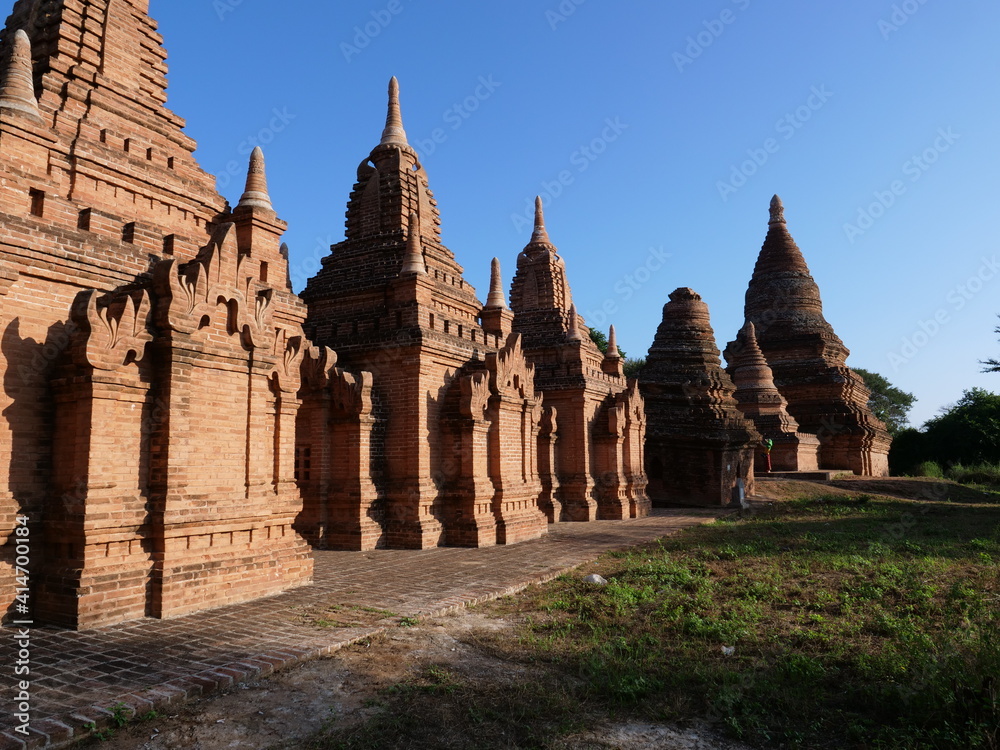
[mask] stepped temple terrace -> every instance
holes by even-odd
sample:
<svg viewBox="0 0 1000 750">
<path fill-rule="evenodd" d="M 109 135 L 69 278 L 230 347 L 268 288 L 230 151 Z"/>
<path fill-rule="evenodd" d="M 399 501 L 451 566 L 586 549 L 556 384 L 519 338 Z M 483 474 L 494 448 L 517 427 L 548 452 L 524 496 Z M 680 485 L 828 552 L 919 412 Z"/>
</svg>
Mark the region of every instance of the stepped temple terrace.
<svg viewBox="0 0 1000 750">
<path fill-rule="evenodd" d="M 818 289 L 775 198 L 767 234 L 746 294 L 745 324 L 725 350 L 724 367 L 705 301 L 691 289 L 664 290 L 663 319 L 638 378 L 626 378 L 613 329 L 606 353 L 593 342 L 570 287 L 571 266 L 558 249 L 559 226 L 547 226 L 539 199 L 533 233 L 498 260 L 448 246 L 429 176 L 407 139 L 398 80 L 389 84 L 387 120 L 370 111 L 371 141 L 347 146 L 362 160 L 356 174 L 339 175 L 331 202 L 346 206 L 346 231 L 300 294 L 292 290 L 281 203 L 295 198 L 269 192 L 264 152 L 256 148 L 249 159 L 245 191 L 233 207 L 217 191 L 215 179 L 198 164 L 182 118 L 166 108 L 166 52 L 145 0 L 16 0 L 0 38 L 0 413 L 0 613 L 15 620 L 18 586 L 15 527 L 26 518 L 32 529 L 31 594 L 35 621 L 84 630 L 146 617 L 163 618 L 266 596 L 312 582 L 313 548 L 353 550 L 500 546 L 540 537 L 554 524 L 641 518 L 655 505 L 726 506 L 753 492 L 764 440 L 772 440 L 775 471 L 831 470 L 885 476 L 890 437 L 867 408 L 868 390 L 846 363 L 848 351 L 824 317 Z M 485 303 L 465 277 L 462 263 L 493 272 Z"/>
</svg>

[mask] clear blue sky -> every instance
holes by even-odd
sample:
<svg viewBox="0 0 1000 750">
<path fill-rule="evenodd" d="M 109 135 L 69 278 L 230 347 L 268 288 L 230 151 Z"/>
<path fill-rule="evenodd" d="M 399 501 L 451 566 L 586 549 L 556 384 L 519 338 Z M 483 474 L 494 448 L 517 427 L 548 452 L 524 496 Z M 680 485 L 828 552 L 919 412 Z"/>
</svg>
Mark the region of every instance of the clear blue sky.
<svg viewBox="0 0 1000 750">
<path fill-rule="evenodd" d="M 852 352 L 849 364 L 879 372 L 919 399 L 912 416 L 917 425 L 976 385 L 1000 392 L 1000 375 L 981 375 L 979 360 L 1000 355 L 995 328 L 1000 307 L 1000 245 L 996 224 L 1000 159 L 1000 46 L 1000 5 L 986 0 L 841 0 L 837 2 L 738 0 L 686 3 L 645 0 L 508 0 L 502 3 L 398 0 L 296 3 L 241 0 L 190 3 L 153 0 L 150 13 L 160 22 L 170 57 L 170 107 L 187 119 L 202 165 L 219 177 L 220 190 L 234 205 L 241 192 L 251 140 L 259 137 L 267 157 L 272 199 L 289 228 L 294 285 L 300 289 L 330 245 L 342 239 L 345 204 L 359 163 L 376 143 L 384 123 L 386 83 L 392 74 L 400 77 L 405 126 L 423 159 L 442 210 L 444 238 L 484 299 L 492 256 L 501 258 L 507 283 L 531 230 L 518 218 L 538 192 L 547 197 L 548 231 L 566 259 L 575 301 L 591 325 L 615 323 L 621 347 L 632 357 L 646 353 L 671 290 L 690 285 L 708 301 L 720 348 L 741 326 L 743 298 L 766 228 L 770 195 L 781 194 L 792 230 L 822 291 L 827 317 Z"/>
</svg>

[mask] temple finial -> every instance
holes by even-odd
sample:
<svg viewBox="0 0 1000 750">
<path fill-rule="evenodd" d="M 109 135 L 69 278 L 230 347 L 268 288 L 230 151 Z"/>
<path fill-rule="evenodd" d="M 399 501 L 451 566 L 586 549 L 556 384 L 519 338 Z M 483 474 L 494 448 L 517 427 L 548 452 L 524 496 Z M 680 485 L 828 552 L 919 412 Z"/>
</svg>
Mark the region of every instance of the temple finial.
<svg viewBox="0 0 1000 750">
<path fill-rule="evenodd" d="M 420 235 L 419 218 L 417 213 L 413 212 L 410 216 L 407 243 L 407 248 L 402 269 L 399 275 L 423 275 L 427 273 L 425 260 L 422 252 Z"/>
<path fill-rule="evenodd" d="M 542 198 L 538 196 L 535 203 L 535 220 L 534 229 L 530 244 L 552 244 L 545 226 L 543 204 Z"/>
<path fill-rule="evenodd" d="M 770 206 L 770 220 L 769 224 L 785 224 L 784 207 L 781 198 L 776 194 L 772 199 Z"/>
<path fill-rule="evenodd" d="M 580 330 L 579 321 L 575 304 L 570 306 L 569 315 L 569 327 L 567 333 L 567 339 L 570 341 L 583 341 L 583 336 Z"/>
<path fill-rule="evenodd" d="M 279 249 L 279 253 L 284 262 L 283 266 L 284 277 L 286 290 L 292 293 L 293 289 L 292 276 L 292 271 L 290 259 L 290 250 L 287 243 L 282 243 Z"/>
<path fill-rule="evenodd" d="M 238 207 L 249 207 L 273 210 L 273 206 L 269 194 L 266 176 L 265 160 L 262 150 L 258 145 L 251 154 L 249 164 L 245 191 L 240 199 Z"/>
<path fill-rule="evenodd" d="M 31 42 L 25 30 L 18 30 L 14 35 L 10 53 L 0 88 L 0 108 L 19 110 L 33 116 L 40 117 L 37 100 L 34 91 Z"/>
<path fill-rule="evenodd" d="M 393 75 L 389 85 L 389 101 L 387 118 L 380 145 L 398 145 L 409 146 L 404 128 L 401 113 L 398 79 Z"/>
<path fill-rule="evenodd" d="M 606 358 L 616 359 L 620 358 L 620 355 L 617 343 L 616 330 L 614 325 L 611 325 L 608 337 L 608 344 L 606 354 Z"/>
<path fill-rule="evenodd" d="M 486 305 L 486 309 L 506 309 L 506 302 L 503 290 L 501 267 L 499 259 L 493 258 L 491 266 L 491 283 Z"/>
<path fill-rule="evenodd" d="M 740 333 L 738 337 L 738 342 L 742 344 L 742 355 L 746 357 L 764 359 L 757 340 L 756 327 L 752 321 L 747 321 Z"/>
</svg>

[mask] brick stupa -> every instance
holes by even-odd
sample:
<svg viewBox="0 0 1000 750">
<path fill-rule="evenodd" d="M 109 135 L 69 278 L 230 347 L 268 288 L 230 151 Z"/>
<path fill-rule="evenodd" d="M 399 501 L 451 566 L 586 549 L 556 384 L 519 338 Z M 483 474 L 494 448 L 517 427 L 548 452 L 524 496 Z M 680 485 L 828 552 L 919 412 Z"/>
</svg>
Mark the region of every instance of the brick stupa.
<svg viewBox="0 0 1000 750">
<path fill-rule="evenodd" d="M 649 479 L 649 494 L 654 504 L 698 505 L 716 507 L 729 505 L 752 493 L 754 488 L 754 452 L 761 439 L 754 427 L 736 407 L 735 387 L 721 365 L 707 306 L 692 289 L 682 288 L 673 292 L 663 310 L 663 318 L 639 376 L 639 381 L 647 412 L 646 466 Z"/>
<path fill-rule="evenodd" d="M 477 546 L 513 542 L 543 534 L 548 524 L 537 503 L 541 488 L 536 457 L 541 418 L 541 396 L 534 391 L 533 370 L 524 360 L 519 337 L 511 335 L 510 316 L 494 297 L 482 306 L 451 251 L 442 243 L 440 215 L 425 171 L 403 128 L 397 80 L 390 81 L 388 115 L 381 141 L 361 164 L 347 207 L 346 239 L 335 246 L 301 296 L 310 308 L 307 329 L 320 346 L 334 348 L 343 366 L 372 375 L 372 427 L 360 438 L 368 448 L 371 481 L 364 482 L 364 492 L 345 495 L 336 488 L 342 479 L 354 476 L 342 468 L 302 483 L 311 537 L 339 548 L 365 549 L 377 546 L 423 548 L 440 544 Z M 322 426 L 300 424 L 300 450 L 335 459 L 336 447 L 313 444 L 309 434 L 322 434 Z"/>
<path fill-rule="evenodd" d="M 820 440 L 820 470 L 849 470 L 860 475 L 884 476 L 888 474 L 888 451 L 891 440 L 883 424 L 874 417 L 867 406 L 869 393 L 861 378 L 846 365 L 849 351 L 824 317 L 820 293 L 800 250 L 788 230 L 781 200 L 776 195 L 772 202 L 769 229 L 746 294 L 745 315 L 747 321 L 754 324 L 760 349 L 773 372 L 775 384 L 788 404 L 788 411 L 799 423 L 800 431 L 816 434 Z M 738 354 L 739 342 L 729 344 L 727 358 L 732 362 Z"/>
<path fill-rule="evenodd" d="M 510 287 L 514 330 L 523 336 L 526 355 L 535 368 L 537 386 L 543 392 L 546 406 L 555 410 L 558 426 L 554 451 L 554 489 L 544 497 L 544 508 L 551 521 L 580 521 L 627 518 L 648 515 L 650 504 L 645 491 L 646 480 L 641 448 L 645 429 L 643 408 L 638 388 L 630 387 L 624 375 L 613 329 L 607 354 L 602 354 L 587 332 L 586 324 L 573 303 L 563 259 L 549 237 L 545 224 L 541 198 L 536 200 L 535 227 L 530 241 L 517 258 L 517 272 Z"/>
<path fill-rule="evenodd" d="M 814 471 L 818 469 L 819 440 L 815 435 L 799 432 L 799 425 L 787 410 L 787 403 L 774 384 L 773 375 L 757 343 L 754 325 L 748 321 L 740 332 L 734 354 L 727 352 L 732 358 L 728 371 L 736 388 L 735 396 L 739 410 L 753 422 L 762 438 L 772 440 L 773 446 L 770 454 L 772 471 Z M 763 448 L 757 450 L 756 470 L 758 474 L 767 471 Z"/>
</svg>

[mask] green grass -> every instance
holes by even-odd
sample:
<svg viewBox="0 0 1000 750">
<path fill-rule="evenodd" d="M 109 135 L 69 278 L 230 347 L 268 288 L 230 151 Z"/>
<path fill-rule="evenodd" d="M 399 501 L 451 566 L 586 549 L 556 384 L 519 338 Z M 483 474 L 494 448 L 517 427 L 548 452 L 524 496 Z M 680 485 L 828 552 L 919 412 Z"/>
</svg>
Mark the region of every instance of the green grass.
<svg viewBox="0 0 1000 750">
<path fill-rule="evenodd" d="M 585 679 L 591 696 L 654 719 L 680 721 L 708 716 L 733 736 L 757 744 L 781 744 L 789 747 L 944 748 L 996 748 L 1000 709 L 1000 509 L 861 497 L 829 496 L 783 503 L 751 518 L 733 518 L 609 558 L 598 567 L 610 584 L 599 591 L 579 581 L 558 581 L 504 606 L 530 619 L 521 633 L 524 648 Z M 723 654 L 723 647 L 736 648 L 731 658 Z"/>
<path fill-rule="evenodd" d="M 754 746 L 800 748 L 998 748 L 1000 719 L 1000 507 L 991 500 L 962 504 L 941 498 L 919 501 L 856 494 L 823 496 L 779 503 L 748 516 L 733 516 L 642 547 L 609 555 L 575 574 L 479 609 L 519 622 L 517 634 L 487 636 L 477 645 L 511 665 L 508 676 L 488 680 L 457 676 L 445 665 L 381 695 L 379 713 L 350 732 L 321 734 L 308 747 L 344 749 L 367 747 L 450 748 L 558 747 L 562 735 L 613 718 L 633 718 L 684 724 L 698 719 Z M 600 572 L 610 583 L 598 588 L 581 581 L 588 572 Z"/>
<path fill-rule="evenodd" d="M 1000 490 L 1000 465 L 984 463 L 966 466 L 960 464 L 950 467 L 946 473 L 947 478 L 960 483 L 994 491 Z"/>
</svg>

